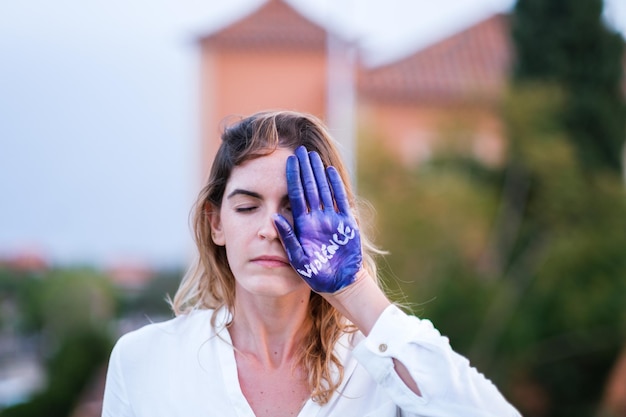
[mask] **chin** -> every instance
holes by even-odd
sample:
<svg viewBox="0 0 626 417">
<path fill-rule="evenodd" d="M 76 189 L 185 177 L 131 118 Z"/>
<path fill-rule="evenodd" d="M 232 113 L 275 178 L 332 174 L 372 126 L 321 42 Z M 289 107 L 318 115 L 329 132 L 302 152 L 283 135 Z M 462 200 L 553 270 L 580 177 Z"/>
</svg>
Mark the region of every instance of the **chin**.
<svg viewBox="0 0 626 417">
<path fill-rule="evenodd" d="M 310 292 L 310 288 L 299 276 L 295 275 L 284 276 L 270 275 L 259 275 L 246 280 L 247 282 L 238 281 L 239 286 L 250 294 L 267 297 L 279 297 L 286 296 L 298 293 L 303 293 Z"/>
</svg>

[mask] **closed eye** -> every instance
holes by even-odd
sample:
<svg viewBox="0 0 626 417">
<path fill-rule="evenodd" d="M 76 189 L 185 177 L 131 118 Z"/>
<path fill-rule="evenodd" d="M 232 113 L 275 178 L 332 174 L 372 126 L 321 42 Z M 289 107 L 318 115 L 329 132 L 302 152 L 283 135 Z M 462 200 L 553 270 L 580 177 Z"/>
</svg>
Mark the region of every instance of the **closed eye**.
<svg viewBox="0 0 626 417">
<path fill-rule="evenodd" d="M 257 207 L 258 206 L 246 206 L 242 207 L 236 207 L 235 210 L 238 213 L 246 213 L 254 211 Z"/>
<path fill-rule="evenodd" d="M 236 213 L 241 213 L 243 214 L 252 212 L 259 207 L 258 202 L 263 199 L 260 194 L 255 192 L 243 189 L 234 189 L 227 197 L 227 199 L 232 201 L 233 206 Z"/>
</svg>

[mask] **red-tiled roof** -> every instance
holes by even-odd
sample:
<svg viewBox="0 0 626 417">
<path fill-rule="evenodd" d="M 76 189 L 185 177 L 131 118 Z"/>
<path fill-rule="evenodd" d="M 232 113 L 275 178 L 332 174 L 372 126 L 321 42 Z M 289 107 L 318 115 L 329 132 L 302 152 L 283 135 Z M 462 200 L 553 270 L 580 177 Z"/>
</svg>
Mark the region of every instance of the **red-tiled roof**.
<svg viewBox="0 0 626 417">
<path fill-rule="evenodd" d="M 500 95 L 505 85 L 512 58 L 512 48 L 508 33 L 508 17 L 499 13 L 467 29 L 430 46 L 400 61 L 377 68 L 362 71 L 359 78 L 359 93 L 364 96 L 383 100 L 406 101 L 418 101 L 459 99 L 496 98 Z"/>
<path fill-rule="evenodd" d="M 200 39 L 202 43 L 206 42 L 222 46 L 243 48 L 272 46 L 301 48 L 325 48 L 326 42 L 326 30 L 318 25 L 307 19 L 283 0 L 269 0 L 258 9 L 246 17 L 221 30 Z"/>
</svg>

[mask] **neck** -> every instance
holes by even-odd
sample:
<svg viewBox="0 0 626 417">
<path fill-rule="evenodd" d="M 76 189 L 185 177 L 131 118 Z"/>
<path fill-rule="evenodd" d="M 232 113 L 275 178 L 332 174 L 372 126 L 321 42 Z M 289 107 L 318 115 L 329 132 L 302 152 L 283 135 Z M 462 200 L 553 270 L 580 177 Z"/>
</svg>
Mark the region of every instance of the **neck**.
<svg viewBox="0 0 626 417">
<path fill-rule="evenodd" d="M 269 368 L 276 368 L 291 361 L 303 337 L 310 327 L 310 319 L 308 315 L 308 293 L 300 297 L 255 297 L 251 299 L 247 297 L 236 297 L 234 313 L 232 324 L 229 329 L 234 347 L 239 353 L 248 357 Z"/>
</svg>

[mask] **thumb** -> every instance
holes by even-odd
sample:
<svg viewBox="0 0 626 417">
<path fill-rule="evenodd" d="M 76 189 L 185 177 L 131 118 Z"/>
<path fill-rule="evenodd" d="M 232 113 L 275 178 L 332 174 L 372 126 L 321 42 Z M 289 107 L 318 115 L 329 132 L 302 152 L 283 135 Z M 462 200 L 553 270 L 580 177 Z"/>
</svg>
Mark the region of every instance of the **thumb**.
<svg viewBox="0 0 626 417">
<path fill-rule="evenodd" d="M 304 256 L 304 251 L 301 246 L 290 223 L 282 216 L 276 213 L 273 217 L 274 224 L 277 230 L 283 245 L 291 263 L 300 259 Z"/>
</svg>

